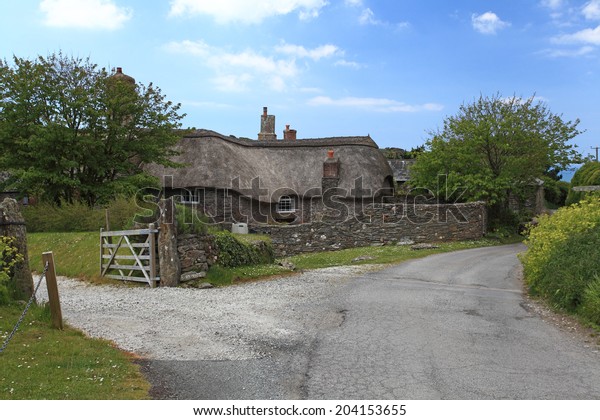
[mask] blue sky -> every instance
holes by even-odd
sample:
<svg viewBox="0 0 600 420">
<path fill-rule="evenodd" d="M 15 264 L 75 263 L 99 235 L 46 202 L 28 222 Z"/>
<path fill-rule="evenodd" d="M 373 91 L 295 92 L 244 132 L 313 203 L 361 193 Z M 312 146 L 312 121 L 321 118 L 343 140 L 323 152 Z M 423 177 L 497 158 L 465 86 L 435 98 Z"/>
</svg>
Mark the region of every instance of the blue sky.
<svg viewBox="0 0 600 420">
<path fill-rule="evenodd" d="M 299 138 L 370 134 L 380 146 L 410 148 L 424 143 L 431 131 L 441 127 L 445 116 L 454 115 L 463 102 L 471 102 L 480 95 L 536 96 L 567 120 L 581 119 L 580 128 L 588 130 L 576 139 L 582 153 L 589 154 L 592 146 L 600 145 L 600 0 L 267 0 L 3 0 L 0 4 L 0 57 L 33 57 L 61 51 L 69 55 L 87 57 L 104 68 L 123 67 L 123 71 L 145 84 L 154 81 L 173 102 L 181 102 L 185 126 L 211 129 L 227 135 L 256 138 L 263 105 L 275 116 L 279 137 L 287 123 L 297 130 Z"/>
</svg>

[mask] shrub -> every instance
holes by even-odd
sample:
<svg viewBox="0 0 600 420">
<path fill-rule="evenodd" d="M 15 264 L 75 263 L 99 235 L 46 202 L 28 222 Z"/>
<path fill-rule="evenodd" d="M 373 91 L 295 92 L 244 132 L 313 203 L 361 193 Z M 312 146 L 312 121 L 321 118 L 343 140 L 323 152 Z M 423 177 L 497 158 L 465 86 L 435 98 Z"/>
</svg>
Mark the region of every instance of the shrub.
<svg viewBox="0 0 600 420">
<path fill-rule="evenodd" d="M 585 289 L 599 271 L 597 264 L 600 259 L 600 225 L 588 231 L 574 234 L 565 240 L 555 245 L 546 264 L 540 269 L 537 281 L 531 283 L 532 290 L 548 299 L 557 306 L 575 312 L 582 302 Z"/>
<path fill-rule="evenodd" d="M 64 203 L 60 206 L 47 202 L 43 202 L 32 206 L 28 206 L 23 209 L 23 215 L 26 221 L 28 232 L 74 232 L 97 231 L 105 226 L 106 216 L 106 210 L 108 210 L 110 226 L 112 230 L 129 229 L 133 224 L 135 215 L 143 210 L 139 208 L 134 198 L 119 197 L 104 207 L 89 208 L 86 204 L 78 203 L 69 204 Z"/>
<path fill-rule="evenodd" d="M 596 275 L 594 279 L 588 285 L 584 292 L 583 297 L 582 303 L 580 309 L 580 314 L 585 318 L 598 325 L 600 325 L 600 276 Z"/>
<path fill-rule="evenodd" d="M 571 180 L 571 187 L 578 186 L 587 186 L 600 185 L 600 162 L 592 161 L 588 161 L 576 171 Z M 566 200 L 566 204 L 569 205 L 579 202 L 582 198 L 592 194 L 584 192 L 579 192 L 575 191 L 571 188 L 568 193 Z"/>
<path fill-rule="evenodd" d="M 521 257 L 523 264 L 525 277 L 531 292 L 544 297 L 559 307 L 575 312 L 584 301 L 587 288 L 600 273 L 598 265 L 600 258 L 600 199 L 591 197 L 575 205 L 561 208 L 552 216 L 541 216 L 538 225 L 532 228 L 527 241 L 528 249 Z"/>
<path fill-rule="evenodd" d="M 17 249 L 14 245 L 15 238 L 10 237 L 0 236 L 0 304 L 5 304 L 9 302 L 10 298 L 10 281 L 14 265 L 22 261 L 23 261 L 23 256 L 17 252 Z"/>
<path fill-rule="evenodd" d="M 274 253 L 271 245 L 263 241 L 257 241 L 253 243 L 245 244 L 238 240 L 228 232 L 223 232 L 215 234 L 215 240 L 218 250 L 218 264 L 224 267 L 234 267 L 250 265 L 267 264 L 274 262 Z"/>
<path fill-rule="evenodd" d="M 569 191 L 570 183 L 563 181 L 558 181 L 551 178 L 544 178 L 544 193 L 545 199 L 553 208 L 557 208 L 565 205 L 566 199 Z"/>
<path fill-rule="evenodd" d="M 176 216 L 178 234 L 203 234 L 207 233 L 210 221 L 208 217 L 201 212 L 194 206 L 188 206 L 181 204 L 176 204 Z"/>
</svg>

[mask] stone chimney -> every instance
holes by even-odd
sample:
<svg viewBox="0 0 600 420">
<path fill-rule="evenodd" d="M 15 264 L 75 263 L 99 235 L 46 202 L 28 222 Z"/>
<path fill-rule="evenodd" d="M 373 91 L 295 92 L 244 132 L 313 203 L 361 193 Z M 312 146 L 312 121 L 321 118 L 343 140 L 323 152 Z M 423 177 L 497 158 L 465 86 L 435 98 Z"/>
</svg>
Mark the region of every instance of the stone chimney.
<svg viewBox="0 0 600 420">
<path fill-rule="evenodd" d="M 340 164 L 339 159 L 334 157 L 334 150 L 328 150 L 327 158 L 323 164 L 322 191 L 322 194 L 329 189 L 336 188 L 339 184 Z"/>
<path fill-rule="evenodd" d="M 277 140 L 277 136 L 275 133 L 275 115 L 268 115 L 267 107 L 263 107 L 263 113 L 261 116 L 261 130 L 258 136 L 258 141 L 273 141 Z"/>
<path fill-rule="evenodd" d="M 283 133 L 284 134 L 283 139 L 286 140 L 296 140 L 297 130 L 293 129 L 290 129 L 290 125 L 286 125 L 286 128 Z"/>
</svg>

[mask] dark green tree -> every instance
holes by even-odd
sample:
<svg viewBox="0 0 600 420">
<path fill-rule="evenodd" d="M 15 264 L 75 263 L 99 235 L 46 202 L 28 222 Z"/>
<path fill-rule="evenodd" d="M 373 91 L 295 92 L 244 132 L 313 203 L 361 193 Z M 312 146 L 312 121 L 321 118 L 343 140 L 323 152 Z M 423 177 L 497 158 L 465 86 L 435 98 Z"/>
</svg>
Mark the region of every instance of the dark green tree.
<svg viewBox="0 0 600 420">
<path fill-rule="evenodd" d="M 564 121 L 560 115 L 553 114 L 544 103 L 538 101 L 533 97 L 526 99 L 518 97 L 504 98 L 497 94 L 491 97 L 480 96 L 474 103 L 461 105 L 457 115 L 445 118 L 443 129 L 434 132 L 426 143 L 427 151 L 419 156 L 411 169 L 411 186 L 415 188 L 425 188 L 442 194 L 442 200 L 447 192 L 461 191 L 460 201 L 484 200 L 491 210 L 490 218 L 498 217 L 507 209 L 509 193 L 519 194 L 535 183 L 537 179 L 542 179 L 548 169 L 561 170 L 581 158 L 569 141 L 581 133 L 578 128 L 579 121 Z M 440 180 L 445 184 L 441 186 L 445 189 L 440 192 Z"/>
<path fill-rule="evenodd" d="M 177 130 L 184 115 L 179 114 L 180 105 L 166 100 L 160 89 L 151 84 L 145 86 L 120 73 L 111 75 L 107 70 L 91 63 L 89 59 L 70 58 L 59 53 L 31 60 L 14 57 L 12 66 L 5 60 L 0 62 L 0 169 L 11 174 L 8 183 L 14 183 L 20 191 L 57 203 L 81 201 L 91 206 L 105 202 L 120 194 L 130 194 L 141 188 L 154 185 L 157 181 L 143 172 L 143 164 L 154 162 L 171 166 L 172 147 L 180 139 Z"/>
</svg>

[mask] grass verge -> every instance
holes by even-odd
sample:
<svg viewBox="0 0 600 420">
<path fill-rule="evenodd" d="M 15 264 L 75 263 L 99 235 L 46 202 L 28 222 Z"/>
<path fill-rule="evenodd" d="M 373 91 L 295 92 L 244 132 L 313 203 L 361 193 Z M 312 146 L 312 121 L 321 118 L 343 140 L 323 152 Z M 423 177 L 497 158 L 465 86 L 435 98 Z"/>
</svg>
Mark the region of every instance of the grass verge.
<svg viewBox="0 0 600 420">
<path fill-rule="evenodd" d="M 4 352 L 0 353 L 0 400 L 17 399 L 62 399 L 73 400 L 100 399 L 126 399 L 130 400 L 147 399 L 150 386 L 141 373 L 138 365 L 132 362 L 132 357 L 115 348 L 108 341 L 88 338 L 81 332 L 68 327 L 62 331 L 51 328 L 49 309 L 45 306 L 34 305 Z M 22 305 L 0 306 L 0 343 L 4 341 L 13 328 L 23 309 Z"/>
<path fill-rule="evenodd" d="M 63 233 L 29 233 L 27 237 L 30 268 L 38 272 L 42 272 L 43 266 L 41 257 L 43 252 L 52 251 L 54 254 L 55 264 L 57 275 L 75 278 L 81 278 L 92 279 L 99 276 L 99 263 L 100 241 L 99 232 L 67 232 Z"/>
<path fill-rule="evenodd" d="M 523 238 L 519 236 L 497 238 L 487 238 L 475 241 L 466 241 L 437 244 L 438 248 L 433 249 L 411 250 L 410 246 L 396 246 L 364 247 L 341 250 L 302 254 L 285 258 L 294 264 L 298 270 L 316 269 L 336 266 L 370 264 L 390 264 L 399 263 L 411 259 L 424 257 L 429 255 L 466 249 L 521 242 Z M 278 275 L 289 274 L 289 270 L 277 264 L 262 265 L 228 268 L 214 266 L 208 271 L 206 281 L 217 286 L 224 286 L 240 282 L 265 278 Z"/>
</svg>

